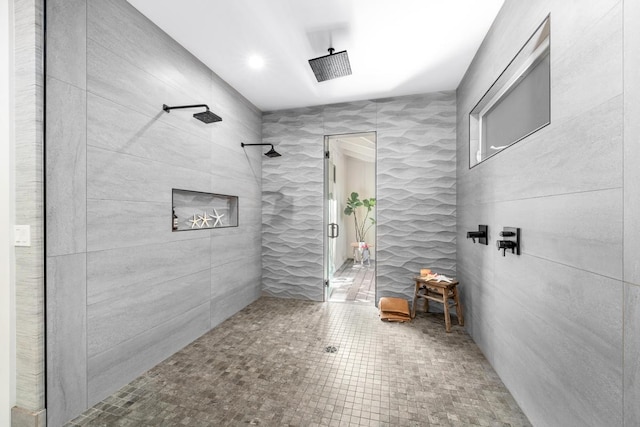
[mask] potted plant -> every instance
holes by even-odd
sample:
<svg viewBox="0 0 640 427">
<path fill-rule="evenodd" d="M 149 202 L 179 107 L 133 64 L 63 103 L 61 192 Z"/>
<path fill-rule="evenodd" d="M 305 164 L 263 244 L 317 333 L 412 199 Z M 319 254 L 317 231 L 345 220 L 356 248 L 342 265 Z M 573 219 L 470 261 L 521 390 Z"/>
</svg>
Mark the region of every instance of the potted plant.
<svg viewBox="0 0 640 427">
<path fill-rule="evenodd" d="M 343 213 L 348 216 L 353 215 L 354 219 L 355 231 L 356 239 L 358 243 L 362 243 L 366 242 L 365 237 L 370 228 L 376 224 L 375 218 L 370 217 L 371 210 L 375 207 L 376 202 L 376 198 L 371 198 L 360 200 L 358 192 L 352 192 L 350 197 L 347 200 L 346 206 Z M 359 220 L 358 215 L 360 208 L 367 209 L 362 220 Z"/>
</svg>

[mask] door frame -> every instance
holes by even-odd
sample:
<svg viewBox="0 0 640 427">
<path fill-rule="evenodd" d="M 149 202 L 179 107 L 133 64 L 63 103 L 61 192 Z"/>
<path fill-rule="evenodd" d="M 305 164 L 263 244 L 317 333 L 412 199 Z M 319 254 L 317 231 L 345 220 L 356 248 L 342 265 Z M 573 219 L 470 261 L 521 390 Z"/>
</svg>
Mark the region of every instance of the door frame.
<svg viewBox="0 0 640 427">
<path fill-rule="evenodd" d="M 328 195 L 330 172 L 330 156 L 326 156 L 330 149 L 330 142 L 331 138 L 343 136 L 351 136 L 365 134 L 373 134 L 375 143 L 374 174 L 374 196 L 376 199 L 376 220 L 377 222 L 378 196 L 377 174 L 378 158 L 378 138 L 377 131 L 371 130 L 372 131 L 352 132 L 347 133 L 327 134 L 323 136 L 323 150 L 322 154 L 323 158 L 323 218 L 322 224 L 323 246 L 323 277 L 322 281 L 323 293 L 323 302 L 329 302 L 330 279 L 329 274 L 329 252 L 328 247 L 330 240 L 328 236 L 329 216 L 328 207 Z M 377 305 L 378 277 L 377 275 L 378 225 L 376 221 L 375 230 L 376 230 L 374 243 L 376 250 L 376 260 L 374 264 L 375 290 L 374 304 Z M 341 213 L 339 207 L 337 212 Z"/>
</svg>

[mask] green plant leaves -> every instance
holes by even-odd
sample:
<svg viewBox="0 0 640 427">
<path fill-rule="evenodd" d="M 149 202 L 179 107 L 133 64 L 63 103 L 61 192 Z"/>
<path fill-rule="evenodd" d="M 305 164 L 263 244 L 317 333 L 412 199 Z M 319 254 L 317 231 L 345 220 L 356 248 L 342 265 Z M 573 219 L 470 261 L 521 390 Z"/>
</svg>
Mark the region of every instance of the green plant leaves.
<svg viewBox="0 0 640 427">
<path fill-rule="evenodd" d="M 368 210 L 369 211 L 374 207 L 376 203 L 376 199 L 375 198 L 372 198 L 368 199 L 364 199 L 362 202 L 362 203 Z"/>
<path fill-rule="evenodd" d="M 376 205 L 376 198 L 371 198 L 360 200 L 358 192 L 352 192 L 346 203 L 346 206 L 343 213 L 348 216 L 354 214 L 354 222 L 357 241 L 365 241 L 366 234 L 371 227 L 376 224 L 375 219 L 373 218 L 368 218 L 371 211 Z M 357 208 L 362 207 L 367 209 L 363 220 L 360 224 L 358 220 L 357 209 Z M 366 227 L 367 219 L 369 219 L 371 223 L 368 227 Z"/>
</svg>

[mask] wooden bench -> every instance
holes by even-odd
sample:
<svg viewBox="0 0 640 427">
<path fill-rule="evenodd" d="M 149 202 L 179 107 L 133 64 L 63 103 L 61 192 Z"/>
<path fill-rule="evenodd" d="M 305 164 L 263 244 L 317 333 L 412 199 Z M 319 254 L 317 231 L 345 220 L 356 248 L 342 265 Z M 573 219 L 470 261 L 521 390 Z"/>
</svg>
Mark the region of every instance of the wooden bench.
<svg viewBox="0 0 640 427">
<path fill-rule="evenodd" d="M 429 306 L 429 300 L 443 304 L 444 310 L 445 326 L 446 332 L 451 332 L 450 308 L 455 307 L 459 325 L 464 326 L 464 321 L 462 307 L 460 303 L 457 289 L 458 281 L 454 279 L 450 282 L 430 280 L 426 280 L 420 277 L 415 277 L 415 289 L 412 307 L 412 318 L 414 318 L 416 313 L 416 306 L 418 299 L 422 298 L 425 302 L 425 312 L 428 312 Z M 419 292 L 424 289 L 424 293 Z"/>
</svg>

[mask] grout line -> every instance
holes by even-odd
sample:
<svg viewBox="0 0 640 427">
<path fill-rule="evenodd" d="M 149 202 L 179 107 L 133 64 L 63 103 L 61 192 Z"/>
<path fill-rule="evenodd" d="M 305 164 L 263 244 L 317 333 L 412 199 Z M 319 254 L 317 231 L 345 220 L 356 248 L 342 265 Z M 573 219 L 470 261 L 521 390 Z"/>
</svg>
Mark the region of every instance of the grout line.
<svg viewBox="0 0 640 427">
<path fill-rule="evenodd" d="M 623 426 L 625 421 L 625 403 L 626 399 L 625 390 L 625 373 L 626 369 L 625 356 L 625 336 L 626 322 L 625 309 L 626 305 L 625 303 L 627 296 L 627 285 L 623 280 L 622 287 L 622 304 L 621 309 L 622 321 L 621 340 L 622 346 L 621 359 L 622 367 L 621 365 L 622 375 L 621 384 L 622 406 L 622 414 Z"/>
<path fill-rule="evenodd" d="M 521 253 L 521 256 L 528 256 L 549 262 L 576 270 L 581 271 L 597 276 L 623 283 L 624 285 L 624 281 L 620 278 L 618 278 L 599 273 L 569 264 L 564 263 L 537 255 L 529 253 Z M 495 258 L 502 258 L 502 256 Z"/>
<path fill-rule="evenodd" d="M 171 318 L 154 325 L 149 328 L 142 331 L 137 334 L 117 343 L 106 349 L 91 356 L 92 360 L 105 353 L 113 350 L 118 347 L 134 341 L 140 337 L 160 329 L 160 328 L 172 323 L 177 319 L 181 317 L 187 318 L 186 315 L 191 314 L 200 308 L 207 304 L 207 301 L 194 306 L 183 312 L 182 312 Z M 146 350 L 154 345 L 158 345 L 162 343 L 162 341 L 155 341 L 152 345 L 143 349 Z M 174 355 L 181 350 L 180 349 L 172 353 L 169 357 Z M 194 342 L 198 339 L 192 339 L 188 345 Z M 87 361 L 89 358 L 87 352 Z M 153 366 L 157 366 L 160 362 Z M 175 335 L 174 331 L 173 335 Z M 152 367 L 148 369 L 154 368 Z"/>
<path fill-rule="evenodd" d="M 91 148 L 109 153 L 132 157 L 137 159 L 141 159 L 154 164 L 166 165 L 171 167 L 183 169 L 194 172 L 199 173 L 216 176 L 211 171 L 211 167 L 207 170 L 188 167 L 183 164 L 178 164 L 175 162 L 162 161 L 152 157 L 147 157 L 129 152 L 125 150 L 110 149 L 100 145 L 95 145 L 87 142 L 87 148 L 91 147 Z M 245 180 L 248 182 L 252 182 L 254 180 Z M 238 180 L 244 180 L 241 178 L 235 178 Z"/>
<path fill-rule="evenodd" d="M 188 272 L 175 277 L 171 277 L 162 279 L 149 279 L 133 282 L 127 285 L 129 288 L 134 286 L 143 285 L 150 283 L 152 283 L 156 286 L 164 285 L 165 284 L 198 275 L 208 270 L 206 267 L 202 269 Z M 112 301 L 121 295 L 118 295 L 107 298 L 103 298 L 91 303 L 87 303 L 87 307 L 90 307 Z M 88 301 L 88 295 L 87 298 Z"/>
<path fill-rule="evenodd" d="M 152 242 L 145 244 L 141 244 L 129 246 L 120 246 L 112 248 L 108 248 L 95 250 L 88 250 L 84 251 L 87 255 L 118 250 L 124 250 L 131 249 L 148 247 L 153 246 L 162 246 L 176 244 L 183 242 L 208 239 L 207 235 L 206 236 L 199 237 L 180 239 L 172 240 L 170 241 Z"/>
<path fill-rule="evenodd" d="M 191 136 L 211 144 L 211 140 L 209 136 L 205 136 L 185 130 L 185 128 L 181 128 L 170 122 L 161 120 L 158 118 L 163 116 L 157 114 L 154 116 L 142 110 L 133 108 L 131 105 L 127 105 L 105 96 L 101 94 L 87 89 L 83 89 L 89 94 L 94 97 L 99 98 L 120 108 L 121 109 L 125 109 L 131 112 L 145 117 L 149 119 L 156 119 L 159 124 L 169 127 L 180 133 L 186 133 Z"/>
<path fill-rule="evenodd" d="M 625 272 L 625 196 L 625 149 L 627 141 L 626 138 L 626 128 L 625 124 L 626 120 L 625 87 L 625 76 L 626 70 L 625 46 L 627 41 L 625 31 L 625 0 L 621 0 L 622 14 L 622 77 L 622 157 L 621 161 L 622 177 L 622 271 L 622 304 L 621 308 L 622 322 L 622 350 L 621 358 L 622 378 L 621 382 L 622 408 L 622 423 L 625 424 L 625 373 L 626 369 L 625 356 L 625 323 L 626 319 L 625 312 L 625 303 L 627 295 L 625 281 L 626 277 Z"/>
<path fill-rule="evenodd" d="M 49 315 L 48 306 L 48 279 L 47 271 L 48 267 L 47 246 L 48 241 L 47 236 L 48 227 L 47 226 L 47 159 L 47 89 L 48 80 L 47 75 L 48 70 L 47 63 L 47 0 L 42 0 L 41 7 L 42 5 L 41 23 L 42 29 L 41 42 L 42 54 L 41 58 L 42 62 L 42 129 L 42 151 L 41 155 L 42 163 L 41 167 L 42 181 L 42 191 L 41 195 L 42 199 L 41 211 L 43 216 L 42 225 L 42 274 L 43 296 L 42 307 L 44 324 L 42 325 L 43 329 L 43 392 L 44 408 L 48 407 L 50 397 L 48 392 L 50 384 L 48 380 L 50 368 L 48 354 L 51 345 L 47 331 L 49 323 L 48 320 Z"/>
<path fill-rule="evenodd" d="M 85 348 L 85 401 L 82 407 L 87 408 L 89 401 L 89 348 L 88 311 L 89 302 L 88 297 L 88 285 L 89 279 L 88 254 L 87 250 L 88 244 L 88 205 L 89 201 L 87 196 L 88 194 L 88 129 L 88 90 L 87 86 L 88 82 L 88 50 L 87 46 L 89 5 L 89 0 L 84 0 L 85 10 L 85 32 L 84 36 L 85 52 L 85 71 L 84 75 L 85 83 L 84 93 L 85 97 L 85 148 L 85 225 L 85 281 L 84 285 L 85 289 Z"/>
<path fill-rule="evenodd" d="M 607 191 L 623 189 L 623 186 L 618 186 L 616 187 L 609 187 L 587 190 L 567 192 L 563 193 L 547 194 L 535 196 L 519 198 L 488 201 L 484 201 L 477 203 L 464 204 L 460 205 L 461 208 L 480 205 L 494 205 L 500 203 L 509 203 L 514 202 L 541 199 L 574 195 Z"/>
<path fill-rule="evenodd" d="M 172 81 L 156 75 L 149 71 L 132 62 L 123 56 L 121 51 L 116 51 L 111 48 L 106 46 L 97 39 L 89 36 L 87 33 L 86 39 L 99 46 L 103 49 L 115 56 L 133 68 L 134 68 L 160 82 L 165 86 L 168 86 L 175 90 L 186 94 L 193 99 L 193 93 L 184 92 L 184 88 L 178 86 Z M 212 82 L 211 75 L 207 72 L 206 80 L 211 84 Z M 200 65 L 203 65 L 209 72 L 213 72 L 206 65 L 198 61 Z"/>
</svg>

